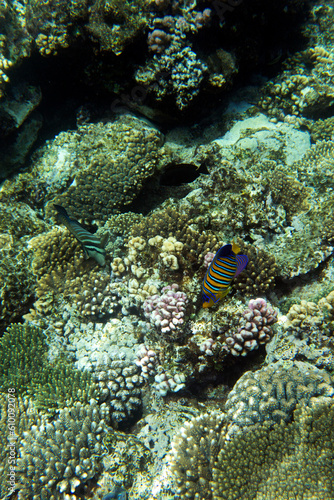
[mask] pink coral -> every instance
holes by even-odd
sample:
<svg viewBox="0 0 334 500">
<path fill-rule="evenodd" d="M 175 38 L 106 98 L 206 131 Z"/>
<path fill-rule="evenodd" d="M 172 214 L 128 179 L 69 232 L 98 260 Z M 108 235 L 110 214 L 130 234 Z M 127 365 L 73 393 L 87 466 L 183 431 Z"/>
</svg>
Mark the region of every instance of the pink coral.
<svg viewBox="0 0 334 500">
<path fill-rule="evenodd" d="M 227 337 L 225 341 L 231 353 L 236 356 L 240 355 L 245 356 L 248 352 L 258 348 L 260 344 L 268 343 L 272 336 L 272 330 L 270 326 L 277 321 L 277 311 L 274 311 L 272 307 L 268 305 L 265 299 L 258 298 L 250 300 L 248 307 L 243 313 L 237 333 L 233 333 L 231 336 Z"/>
<path fill-rule="evenodd" d="M 157 294 L 149 297 L 146 299 L 143 305 L 145 317 L 150 320 L 150 323 L 156 327 L 160 328 L 162 333 L 174 333 L 179 326 L 183 324 L 183 319 L 188 302 L 187 296 L 184 292 L 178 291 L 178 285 L 176 284 L 165 286 L 162 290 L 162 295 Z"/>
<path fill-rule="evenodd" d="M 155 53 L 162 53 L 165 49 L 170 43 L 171 39 L 171 35 L 168 34 L 164 31 L 160 29 L 154 29 L 153 32 L 149 33 L 148 38 L 148 45 L 150 50 Z"/>
</svg>

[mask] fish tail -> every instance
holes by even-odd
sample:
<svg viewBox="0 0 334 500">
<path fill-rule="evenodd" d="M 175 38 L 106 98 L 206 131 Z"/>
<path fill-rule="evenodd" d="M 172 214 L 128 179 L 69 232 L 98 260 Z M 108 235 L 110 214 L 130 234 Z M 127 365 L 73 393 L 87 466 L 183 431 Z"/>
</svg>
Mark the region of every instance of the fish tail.
<svg viewBox="0 0 334 500">
<path fill-rule="evenodd" d="M 239 252 L 240 254 L 241 248 L 238 244 L 233 241 L 232 244 L 232 250 L 235 255 L 237 255 Z"/>
</svg>

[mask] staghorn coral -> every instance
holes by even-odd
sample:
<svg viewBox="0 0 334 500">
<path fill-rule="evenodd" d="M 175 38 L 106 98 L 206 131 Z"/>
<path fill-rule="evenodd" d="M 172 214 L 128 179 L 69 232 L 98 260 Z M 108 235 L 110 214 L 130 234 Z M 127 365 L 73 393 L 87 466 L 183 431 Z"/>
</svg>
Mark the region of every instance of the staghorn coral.
<svg viewBox="0 0 334 500">
<path fill-rule="evenodd" d="M 233 424 L 228 431 L 234 433 L 246 426 L 264 422 L 271 424 L 275 422 L 289 422 L 298 402 L 305 406 L 311 406 L 313 400 L 317 398 L 332 400 L 334 393 L 334 383 L 329 374 L 324 370 L 320 370 L 308 363 L 297 361 L 284 363 L 273 363 L 254 372 L 246 372 L 237 382 L 228 396 L 225 406 L 228 419 Z"/>
<path fill-rule="evenodd" d="M 243 313 L 239 323 L 238 331 L 230 336 L 227 336 L 225 341 L 231 353 L 235 356 L 245 356 L 248 352 L 259 348 L 260 345 L 269 342 L 273 334 L 271 327 L 271 325 L 277 321 L 277 311 L 274 311 L 267 303 L 265 299 L 258 298 L 254 300 L 249 300 L 248 308 Z"/>
<path fill-rule="evenodd" d="M 108 409 L 104 404 L 99 407 L 93 399 L 89 404 L 84 405 L 78 402 L 73 406 L 62 409 L 55 420 L 49 422 L 45 416 L 41 416 L 29 431 L 24 432 L 20 448 L 20 457 L 18 461 L 18 469 L 20 473 L 20 484 L 19 499 L 24 498 L 29 495 L 46 497 L 52 500 L 58 498 L 65 498 L 76 493 L 79 486 L 84 484 L 96 475 L 101 468 L 100 458 L 103 451 L 102 440 L 108 430 L 107 425 L 109 420 Z"/>
</svg>

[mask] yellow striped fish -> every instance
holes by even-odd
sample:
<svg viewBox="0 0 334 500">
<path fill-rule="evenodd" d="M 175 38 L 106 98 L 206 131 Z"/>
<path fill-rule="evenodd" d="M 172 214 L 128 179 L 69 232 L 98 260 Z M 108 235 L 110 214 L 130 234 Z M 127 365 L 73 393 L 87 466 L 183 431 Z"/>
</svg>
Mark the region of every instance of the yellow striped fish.
<svg viewBox="0 0 334 500">
<path fill-rule="evenodd" d="M 59 221 L 63 223 L 81 244 L 85 254 L 86 258 L 91 257 L 95 259 L 101 266 L 105 266 L 105 251 L 102 246 L 100 240 L 93 234 L 83 228 L 79 222 L 69 217 L 66 210 L 62 206 L 58 205 L 54 205 L 54 207 L 57 211 L 57 216 Z"/>
<path fill-rule="evenodd" d="M 231 288 L 231 283 L 233 279 L 244 270 L 248 263 L 248 257 L 245 255 L 238 255 L 241 249 L 238 245 L 234 243 L 225 245 L 218 250 L 209 267 L 205 275 L 202 286 L 202 293 L 203 307 L 205 308 L 210 307 L 216 303 L 222 298 L 227 295 Z"/>
</svg>

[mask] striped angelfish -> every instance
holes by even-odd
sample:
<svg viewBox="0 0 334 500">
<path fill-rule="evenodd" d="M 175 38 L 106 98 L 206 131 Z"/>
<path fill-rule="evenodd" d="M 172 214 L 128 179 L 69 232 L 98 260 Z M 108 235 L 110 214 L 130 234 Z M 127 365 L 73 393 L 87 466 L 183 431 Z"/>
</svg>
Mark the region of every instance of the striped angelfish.
<svg viewBox="0 0 334 500">
<path fill-rule="evenodd" d="M 63 223 L 76 238 L 81 244 L 85 254 L 86 258 L 91 257 L 95 259 L 101 266 L 105 266 L 105 252 L 100 241 L 97 236 L 84 229 L 79 222 L 69 217 L 66 210 L 62 206 L 58 205 L 53 205 L 57 211 L 57 217 L 59 221 Z"/>
<path fill-rule="evenodd" d="M 222 298 L 227 295 L 231 288 L 231 283 L 233 279 L 244 270 L 248 263 L 248 257 L 245 255 L 238 255 L 240 251 L 240 247 L 234 243 L 225 245 L 218 250 L 211 263 L 205 275 L 202 286 L 202 293 L 203 307 L 205 308 L 210 307 L 216 303 Z"/>
</svg>

